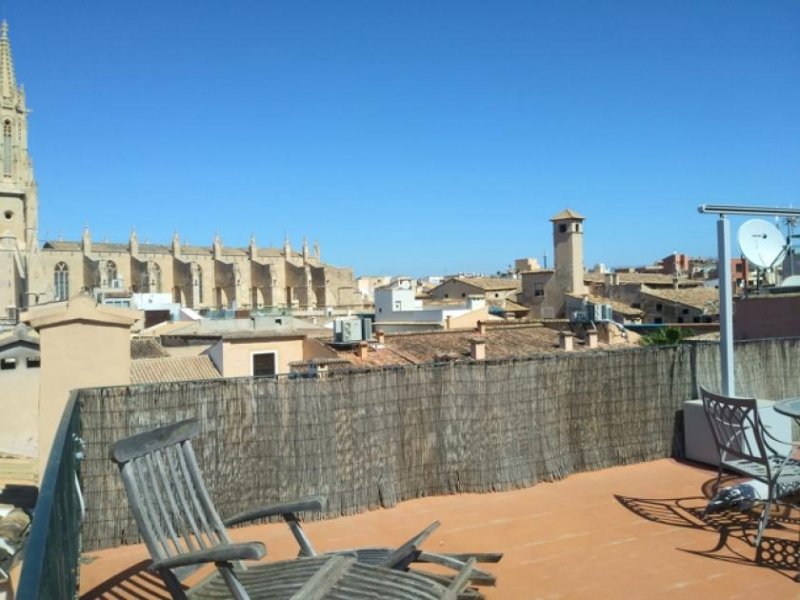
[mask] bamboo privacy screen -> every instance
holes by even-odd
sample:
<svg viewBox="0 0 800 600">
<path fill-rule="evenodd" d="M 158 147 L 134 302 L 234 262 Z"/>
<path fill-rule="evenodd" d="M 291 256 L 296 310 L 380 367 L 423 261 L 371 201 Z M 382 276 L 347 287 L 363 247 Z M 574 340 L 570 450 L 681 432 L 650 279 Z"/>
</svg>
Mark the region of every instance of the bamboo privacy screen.
<svg viewBox="0 0 800 600">
<path fill-rule="evenodd" d="M 503 490 L 563 477 L 571 473 L 671 456 L 681 402 L 694 396 L 697 383 L 715 386 L 719 364 L 716 344 L 551 355 L 506 361 L 448 363 L 333 374 L 321 379 L 232 379 L 81 390 L 83 438 L 88 442 L 82 476 L 88 510 L 83 529 L 85 551 L 139 541 L 114 464 L 107 459 L 111 441 L 191 416 L 199 418 L 202 432 L 195 446 L 209 489 L 224 517 L 266 503 L 312 494 L 327 496 L 326 516 L 350 514 L 426 495 Z M 796 339 L 745 343 L 736 348 L 740 383 L 750 387 L 742 392 L 771 398 L 800 395 L 800 356 Z"/>
</svg>

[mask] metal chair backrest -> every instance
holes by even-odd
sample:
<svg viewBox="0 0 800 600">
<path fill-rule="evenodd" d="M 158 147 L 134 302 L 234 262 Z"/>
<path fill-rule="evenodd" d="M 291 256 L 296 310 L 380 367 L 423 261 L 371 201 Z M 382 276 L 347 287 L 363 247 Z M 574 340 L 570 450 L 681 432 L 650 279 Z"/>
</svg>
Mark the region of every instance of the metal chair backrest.
<svg viewBox="0 0 800 600">
<path fill-rule="evenodd" d="M 769 452 L 762 435 L 762 424 L 759 416 L 757 402 L 755 398 L 732 398 L 710 392 L 701 387 L 701 395 L 705 411 L 719 454 L 721 466 L 736 462 L 737 471 L 746 466 L 741 461 L 753 463 L 762 466 L 769 480 L 770 472 Z"/>
<path fill-rule="evenodd" d="M 118 441 L 111 446 L 111 458 L 118 464 L 131 508 L 152 558 L 158 560 L 198 550 L 205 550 L 230 541 L 221 519 L 208 494 L 197 464 L 191 441 L 200 432 L 197 419 L 191 419 Z M 178 578 L 193 569 L 176 570 Z"/>
</svg>

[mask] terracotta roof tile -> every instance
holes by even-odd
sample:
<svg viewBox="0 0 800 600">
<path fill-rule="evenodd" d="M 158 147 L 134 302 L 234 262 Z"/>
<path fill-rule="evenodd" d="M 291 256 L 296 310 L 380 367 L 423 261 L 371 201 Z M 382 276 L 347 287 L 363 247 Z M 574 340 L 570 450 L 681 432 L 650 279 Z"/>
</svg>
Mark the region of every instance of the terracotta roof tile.
<svg viewBox="0 0 800 600">
<path fill-rule="evenodd" d="M 507 278 L 475 277 L 456 277 L 454 280 L 469 284 L 487 291 L 518 289 L 520 288 L 520 281 L 515 279 Z"/>
<path fill-rule="evenodd" d="M 217 379 L 222 377 L 208 356 L 191 356 L 186 357 L 152 358 L 133 360 L 131 364 L 131 380 L 133 384 L 179 381 Z"/>
<path fill-rule="evenodd" d="M 169 355 L 163 348 L 157 340 L 151 339 L 144 339 L 140 338 L 131 340 L 131 358 L 135 360 L 141 359 L 169 357 Z"/>
<path fill-rule="evenodd" d="M 653 273 L 625 272 L 617 272 L 616 274 L 620 284 L 641 284 L 665 286 L 672 286 L 674 283 L 672 275 Z M 604 283 L 607 273 L 586 272 L 584 275 L 584 281 L 588 283 Z M 698 287 L 704 285 L 700 282 L 683 278 L 678 281 L 679 287 Z"/>
<path fill-rule="evenodd" d="M 643 288 L 641 294 L 696 308 L 703 309 L 707 312 L 716 314 L 719 310 L 719 292 L 717 289 L 704 287 L 698 287 L 687 289 L 661 289 L 655 290 L 648 288 Z"/>
</svg>

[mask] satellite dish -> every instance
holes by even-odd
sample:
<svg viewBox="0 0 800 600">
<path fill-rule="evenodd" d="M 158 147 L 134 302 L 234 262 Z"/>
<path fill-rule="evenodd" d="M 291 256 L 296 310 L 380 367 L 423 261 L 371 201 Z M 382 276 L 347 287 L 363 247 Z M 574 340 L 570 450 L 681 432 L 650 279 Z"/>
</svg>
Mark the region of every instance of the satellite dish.
<svg viewBox="0 0 800 600">
<path fill-rule="evenodd" d="M 738 232 L 738 239 L 741 252 L 749 262 L 761 269 L 769 269 L 774 265 L 785 251 L 785 240 L 783 235 L 776 226 L 764 220 L 752 219 L 742 224 Z"/>
</svg>

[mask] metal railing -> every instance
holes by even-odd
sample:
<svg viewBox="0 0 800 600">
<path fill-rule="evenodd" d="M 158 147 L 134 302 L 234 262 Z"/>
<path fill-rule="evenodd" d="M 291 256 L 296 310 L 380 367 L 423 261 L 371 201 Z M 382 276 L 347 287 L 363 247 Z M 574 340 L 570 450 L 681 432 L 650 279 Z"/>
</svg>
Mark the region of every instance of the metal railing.
<svg viewBox="0 0 800 600">
<path fill-rule="evenodd" d="M 18 591 L 16 595 L 16 600 L 64 599 L 78 598 L 78 562 L 81 546 L 80 530 L 84 508 L 80 488 L 80 461 L 83 455 L 82 441 L 79 436 L 80 420 L 80 405 L 76 400 L 77 396 L 74 391 L 70 397 L 61 419 L 50 453 L 34 511 L 30 536 L 27 542 Z"/>
</svg>

